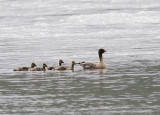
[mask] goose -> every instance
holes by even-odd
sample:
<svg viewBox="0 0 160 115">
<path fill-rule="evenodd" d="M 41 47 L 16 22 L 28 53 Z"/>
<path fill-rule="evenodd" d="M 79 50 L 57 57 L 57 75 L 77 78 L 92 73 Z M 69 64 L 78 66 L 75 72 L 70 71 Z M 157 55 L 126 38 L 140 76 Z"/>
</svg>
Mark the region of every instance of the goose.
<svg viewBox="0 0 160 115">
<path fill-rule="evenodd" d="M 47 66 L 44 62 L 42 66 L 42 67 L 31 68 L 30 71 L 45 71 Z"/>
<path fill-rule="evenodd" d="M 14 71 L 28 71 L 30 69 L 35 67 L 37 65 L 35 63 L 31 63 L 31 67 L 20 67 L 13 70 Z"/>
<path fill-rule="evenodd" d="M 106 67 L 104 60 L 103 62 L 103 58 L 102 54 L 106 52 L 108 52 L 103 49 L 99 49 L 98 51 L 100 62 L 81 62 L 77 64 L 80 64 L 83 68 L 84 69 L 105 69 Z"/>
<path fill-rule="evenodd" d="M 76 64 L 75 61 L 72 61 L 71 64 L 71 66 L 60 66 L 56 68 L 54 69 L 56 70 L 73 70 L 74 72 L 74 65 Z"/>
<path fill-rule="evenodd" d="M 48 67 L 47 69 L 50 70 L 52 70 L 61 66 L 62 64 L 63 63 L 64 63 L 62 59 L 60 59 L 59 62 L 59 66 Z"/>
<path fill-rule="evenodd" d="M 65 70 L 74 70 L 74 65 L 76 64 L 75 61 L 72 61 L 71 64 L 71 66 L 65 66 L 67 67 L 63 66 L 67 69 Z"/>
</svg>

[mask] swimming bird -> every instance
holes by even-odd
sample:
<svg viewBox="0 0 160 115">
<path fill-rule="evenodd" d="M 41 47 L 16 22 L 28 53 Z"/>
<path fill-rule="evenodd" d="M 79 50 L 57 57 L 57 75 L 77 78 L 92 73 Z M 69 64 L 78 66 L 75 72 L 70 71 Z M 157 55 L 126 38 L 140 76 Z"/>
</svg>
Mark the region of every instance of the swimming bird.
<svg viewBox="0 0 160 115">
<path fill-rule="evenodd" d="M 31 67 L 20 67 L 13 70 L 14 71 L 28 71 L 30 69 L 35 67 L 37 65 L 35 63 L 31 63 Z"/>
<path fill-rule="evenodd" d="M 60 59 L 59 62 L 59 66 L 54 66 L 46 68 L 49 70 L 52 70 L 56 68 L 58 68 L 63 65 L 61 64 L 64 63 L 62 59 Z"/>
<path fill-rule="evenodd" d="M 77 64 L 80 64 L 83 68 L 84 69 L 105 69 L 106 67 L 104 60 L 103 62 L 103 58 L 102 54 L 106 52 L 104 49 L 99 49 L 98 51 L 100 62 L 81 62 Z"/>
<path fill-rule="evenodd" d="M 30 71 L 45 71 L 47 66 L 44 62 L 42 66 L 42 67 L 31 68 Z"/>
<path fill-rule="evenodd" d="M 74 65 L 76 64 L 75 61 L 72 61 L 71 64 L 71 66 L 63 66 L 67 69 L 65 70 L 74 70 Z"/>
<path fill-rule="evenodd" d="M 56 68 L 54 69 L 56 70 L 73 70 L 74 72 L 74 65 L 76 64 L 75 61 L 72 61 L 71 64 L 71 66 L 60 66 Z"/>
</svg>

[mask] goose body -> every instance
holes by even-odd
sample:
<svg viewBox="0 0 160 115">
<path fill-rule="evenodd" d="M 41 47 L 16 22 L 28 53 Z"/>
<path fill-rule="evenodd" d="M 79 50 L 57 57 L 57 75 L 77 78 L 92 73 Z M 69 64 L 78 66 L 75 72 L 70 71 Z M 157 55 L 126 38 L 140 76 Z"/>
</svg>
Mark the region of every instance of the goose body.
<svg viewBox="0 0 160 115">
<path fill-rule="evenodd" d="M 71 66 L 61 66 L 54 69 L 56 70 L 74 70 L 74 68 L 75 62 L 73 60 L 71 63 Z"/>
<path fill-rule="evenodd" d="M 50 70 L 58 70 L 58 68 L 61 68 L 62 64 L 63 63 L 64 63 L 62 59 L 60 59 L 59 62 L 59 66 L 48 67 L 47 69 Z"/>
<path fill-rule="evenodd" d="M 78 63 L 84 68 L 82 69 L 105 69 L 106 68 L 105 61 L 104 63 L 102 54 L 107 51 L 103 50 L 105 49 L 99 49 L 98 53 L 99 55 L 100 62 L 82 62 Z"/>
<path fill-rule="evenodd" d="M 37 65 L 35 63 L 31 63 L 31 67 L 20 67 L 13 70 L 14 71 L 28 71 L 30 69 L 35 67 Z"/>
<path fill-rule="evenodd" d="M 42 66 L 42 67 L 31 68 L 30 71 L 45 71 L 47 66 L 44 62 Z"/>
<path fill-rule="evenodd" d="M 105 63 L 101 63 L 97 62 L 93 63 L 95 62 L 82 62 L 78 63 L 84 68 L 82 69 L 105 69 L 106 67 Z"/>
<path fill-rule="evenodd" d="M 74 65 L 76 64 L 75 61 L 72 61 L 71 64 L 71 66 L 65 66 L 66 70 L 74 70 Z"/>
</svg>

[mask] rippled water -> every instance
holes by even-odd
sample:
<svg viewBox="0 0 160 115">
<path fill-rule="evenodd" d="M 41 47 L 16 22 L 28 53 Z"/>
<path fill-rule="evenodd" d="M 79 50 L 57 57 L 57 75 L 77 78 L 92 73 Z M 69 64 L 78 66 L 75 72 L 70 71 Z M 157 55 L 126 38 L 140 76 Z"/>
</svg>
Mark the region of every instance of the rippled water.
<svg viewBox="0 0 160 115">
<path fill-rule="evenodd" d="M 67 114 L 71 115 L 80 114 L 90 114 L 94 115 L 101 114 L 130 114 L 128 115 L 137 114 L 153 114 L 157 115 L 160 114 L 160 14 L 160 0 L 149 0 L 145 1 L 141 0 L 69 0 L 34 0 L 30 1 L 20 0 L 1 0 L 0 3 L 0 85 L 0 114 Z M 76 64 L 74 72 L 70 71 L 57 71 L 35 72 L 12 72 L 13 69 L 20 66 L 29 66 L 31 62 L 35 62 L 40 67 L 44 61 L 48 66 L 57 65 L 59 59 L 63 59 L 66 65 L 70 65 L 72 60 L 78 61 L 98 61 L 98 57 L 97 52 L 99 48 L 103 48 L 108 51 L 104 55 L 104 60 L 107 66 L 107 70 L 84 70 Z"/>
</svg>

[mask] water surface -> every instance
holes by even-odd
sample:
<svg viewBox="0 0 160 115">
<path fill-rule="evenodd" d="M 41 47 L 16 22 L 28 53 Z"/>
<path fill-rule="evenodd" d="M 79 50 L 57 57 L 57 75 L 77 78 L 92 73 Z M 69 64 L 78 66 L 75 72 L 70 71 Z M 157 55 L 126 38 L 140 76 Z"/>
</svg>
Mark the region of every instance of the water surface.
<svg viewBox="0 0 160 115">
<path fill-rule="evenodd" d="M 90 114 L 94 115 L 101 114 L 138 114 L 142 115 L 151 114 L 158 115 L 160 112 L 160 41 L 160 0 L 150 0 L 146 1 L 138 0 L 133 1 L 131 0 L 76 0 L 45 0 L 47 1 L 37 0 L 28 1 L 22 0 L 1 0 L 0 3 L 0 85 L 0 114 L 73 114 Z M 103 56 L 107 66 L 107 70 L 84 70 L 76 64 L 74 72 L 70 71 L 57 71 L 35 72 L 12 72 L 13 69 L 20 66 L 29 66 L 31 62 L 35 62 L 40 67 L 44 61 L 48 66 L 57 65 L 59 59 L 63 59 L 66 65 L 70 65 L 72 60 L 77 62 L 84 61 L 99 61 L 97 53 L 99 48 L 103 48 L 108 51 Z"/>
</svg>

